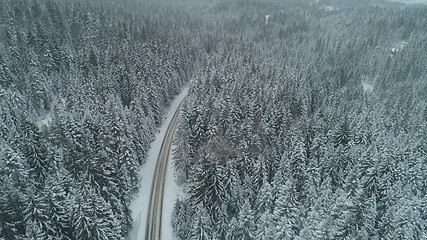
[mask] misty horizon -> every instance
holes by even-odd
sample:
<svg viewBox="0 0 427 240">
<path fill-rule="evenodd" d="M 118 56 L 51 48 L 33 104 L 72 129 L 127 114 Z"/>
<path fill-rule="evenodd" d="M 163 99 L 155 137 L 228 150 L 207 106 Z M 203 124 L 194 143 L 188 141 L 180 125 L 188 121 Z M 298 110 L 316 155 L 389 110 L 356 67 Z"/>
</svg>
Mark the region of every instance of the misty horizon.
<svg viewBox="0 0 427 240">
<path fill-rule="evenodd" d="M 387 1 L 399 2 L 407 4 L 427 4 L 427 0 L 389 0 Z"/>
</svg>

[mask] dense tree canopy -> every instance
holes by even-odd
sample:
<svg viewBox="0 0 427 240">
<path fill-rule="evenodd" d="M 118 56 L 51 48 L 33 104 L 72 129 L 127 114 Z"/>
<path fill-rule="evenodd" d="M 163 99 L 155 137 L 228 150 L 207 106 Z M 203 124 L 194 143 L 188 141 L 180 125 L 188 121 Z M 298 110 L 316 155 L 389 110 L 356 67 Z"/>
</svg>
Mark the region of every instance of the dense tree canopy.
<svg viewBox="0 0 427 240">
<path fill-rule="evenodd" d="M 211 8 L 218 42 L 205 64 L 195 77 L 180 120 L 176 140 L 175 165 L 182 182 L 189 190 L 188 197 L 178 200 L 173 226 L 178 234 L 191 230 L 192 225 L 209 214 L 212 225 L 204 239 L 423 239 L 427 230 L 425 209 L 419 205 L 426 202 L 426 126 L 427 61 L 426 50 L 427 9 L 385 7 L 363 4 L 355 6 L 341 3 L 339 9 L 332 1 L 315 4 L 296 4 L 291 6 L 274 1 L 235 2 L 223 1 Z M 190 239 L 185 235 L 177 234 L 180 239 Z"/>
<path fill-rule="evenodd" d="M 127 239 L 131 226 L 129 204 L 132 194 L 138 187 L 138 174 L 156 130 L 162 120 L 163 110 L 188 80 L 193 71 L 197 48 L 186 48 L 190 26 L 196 28 L 187 14 L 171 8 L 165 9 L 153 3 L 138 3 L 134 1 L 104 1 L 6 0 L 0 4 L 0 126 L 0 177 L 2 181 L 0 188 L 0 239 Z"/>
<path fill-rule="evenodd" d="M 162 122 L 163 110 L 183 86 L 190 82 L 190 92 L 184 103 L 175 139 L 174 164 L 179 181 L 188 194 L 176 202 L 173 225 L 177 239 L 426 239 L 427 145 L 427 9 L 421 6 L 407 7 L 382 1 L 295 0 L 201 1 L 173 0 L 120 0 L 116 1 L 98 0 L 3 0 L 0 6 L 0 198 L 0 239 L 128 239 L 131 228 L 130 200 L 138 185 L 138 172 L 144 162 L 155 132 Z"/>
</svg>

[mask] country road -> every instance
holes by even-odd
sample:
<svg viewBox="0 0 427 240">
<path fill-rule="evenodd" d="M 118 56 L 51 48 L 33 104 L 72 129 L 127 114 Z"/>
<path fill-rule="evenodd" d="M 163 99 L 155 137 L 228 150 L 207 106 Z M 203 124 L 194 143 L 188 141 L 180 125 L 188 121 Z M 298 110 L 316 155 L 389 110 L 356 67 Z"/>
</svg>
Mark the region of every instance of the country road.
<svg viewBox="0 0 427 240">
<path fill-rule="evenodd" d="M 145 240 L 157 240 L 161 239 L 162 214 L 164 190 L 166 174 L 167 167 L 171 148 L 172 141 L 176 127 L 179 114 L 180 108 L 182 104 L 183 100 L 178 107 L 168 127 L 160 149 L 154 172 L 152 185 L 148 208 L 147 215 L 145 234 Z"/>
</svg>

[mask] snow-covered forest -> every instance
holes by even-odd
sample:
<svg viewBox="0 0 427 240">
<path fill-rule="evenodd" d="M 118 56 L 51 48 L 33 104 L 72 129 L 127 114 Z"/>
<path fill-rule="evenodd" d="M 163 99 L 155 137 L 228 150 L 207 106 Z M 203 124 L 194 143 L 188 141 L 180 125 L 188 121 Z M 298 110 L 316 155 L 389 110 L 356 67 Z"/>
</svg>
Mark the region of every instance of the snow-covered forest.
<svg viewBox="0 0 427 240">
<path fill-rule="evenodd" d="M 132 226 L 129 210 L 129 201 L 138 184 L 138 175 L 155 132 L 161 121 L 162 111 L 191 76 L 196 49 L 187 47 L 190 37 L 187 30 L 196 28 L 187 15 L 172 8 L 166 9 L 155 4 L 139 4 L 132 1 L 115 1 L 3 0 L 0 4 L 0 220 L 0 239 L 126 239 Z"/>
<path fill-rule="evenodd" d="M 188 190 L 188 197 L 177 202 L 173 226 L 179 239 L 427 239 L 427 225 L 426 193 L 427 185 L 427 8 L 391 8 L 367 5 L 363 7 L 351 8 L 303 4 L 290 7 L 276 1 L 224 2 L 213 7 L 212 20 L 213 32 L 210 44 L 212 53 L 195 76 L 182 116 L 176 138 L 175 165 L 180 183 Z"/>
<path fill-rule="evenodd" d="M 0 240 L 43 239 L 87 240 L 108 239 L 128 239 L 132 226 L 129 205 L 137 189 L 151 186 L 139 186 L 139 174 L 167 106 L 186 84 L 191 86 L 184 104 L 175 137 L 174 164 L 177 183 L 187 195 L 177 200 L 172 223 L 177 239 L 205 240 L 266 239 L 427 239 L 427 7 L 405 5 L 375 0 L 89 0 L 0 0 Z"/>
</svg>

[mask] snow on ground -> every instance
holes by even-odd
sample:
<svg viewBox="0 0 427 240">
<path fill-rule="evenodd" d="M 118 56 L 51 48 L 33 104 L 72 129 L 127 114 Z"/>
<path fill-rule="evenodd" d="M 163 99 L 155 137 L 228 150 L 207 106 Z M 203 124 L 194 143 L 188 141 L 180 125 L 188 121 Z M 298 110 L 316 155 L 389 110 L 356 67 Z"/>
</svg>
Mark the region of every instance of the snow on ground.
<svg viewBox="0 0 427 240">
<path fill-rule="evenodd" d="M 52 121 L 52 116 L 50 112 L 43 117 L 45 118 L 43 118 L 36 123 L 39 128 L 41 128 L 45 127 L 49 128 Z"/>
<path fill-rule="evenodd" d="M 269 22 L 270 16 L 272 15 L 265 15 L 265 23 L 268 24 Z"/>
<path fill-rule="evenodd" d="M 369 92 L 373 91 L 374 87 L 372 84 L 362 81 L 361 83 L 363 88 L 364 92 Z"/>
<path fill-rule="evenodd" d="M 168 126 L 172 119 L 174 114 L 180 103 L 187 94 L 189 88 L 185 88 L 173 101 L 165 115 L 166 120 L 162 124 L 158 132 L 155 137 L 155 141 L 151 145 L 147 159 L 141 170 L 140 177 L 141 179 L 139 192 L 132 202 L 130 207 L 132 214 L 132 218 L 134 223 L 134 227 L 131 234 L 131 239 L 139 240 L 143 240 L 145 235 L 145 229 L 147 213 L 151 191 L 152 182 L 157 158 Z M 172 236 L 171 216 L 169 217 L 172 213 L 176 192 L 175 192 L 173 176 L 171 176 L 171 159 L 169 159 L 169 164 L 168 173 L 165 185 L 164 206 L 164 215 L 168 213 L 168 216 L 163 218 L 162 223 L 162 236 Z M 168 237 L 162 237 L 165 239 L 173 239 Z"/>
<path fill-rule="evenodd" d="M 408 45 L 408 42 L 406 41 L 401 41 L 397 43 L 396 42 L 395 47 L 392 47 L 391 50 L 391 56 L 392 56 L 397 53 L 399 52 Z"/>
</svg>

